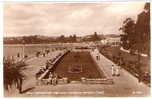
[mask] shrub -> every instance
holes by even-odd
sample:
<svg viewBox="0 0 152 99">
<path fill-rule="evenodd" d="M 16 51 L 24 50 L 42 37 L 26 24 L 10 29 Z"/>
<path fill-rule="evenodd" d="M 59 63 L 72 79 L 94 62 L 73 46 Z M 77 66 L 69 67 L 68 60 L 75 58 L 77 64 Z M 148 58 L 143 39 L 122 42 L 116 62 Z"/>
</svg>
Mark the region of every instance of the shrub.
<svg viewBox="0 0 152 99">
<path fill-rule="evenodd" d="M 22 61 L 15 63 L 11 60 L 4 60 L 4 87 L 7 91 L 8 90 L 10 86 L 10 89 L 12 85 L 16 85 L 16 87 L 19 91 L 20 94 L 22 91 L 22 87 L 23 79 L 25 76 L 22 71 L 23 71 L 23 68 L 24 70 L 26 65 L 25 62 Z"/>
</svg>

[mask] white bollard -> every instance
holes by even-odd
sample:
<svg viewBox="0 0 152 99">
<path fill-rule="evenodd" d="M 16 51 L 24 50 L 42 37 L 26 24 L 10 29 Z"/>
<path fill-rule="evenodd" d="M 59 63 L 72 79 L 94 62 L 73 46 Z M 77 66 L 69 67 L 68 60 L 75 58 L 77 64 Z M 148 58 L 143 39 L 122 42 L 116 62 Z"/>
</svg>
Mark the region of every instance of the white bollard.
<svg viewBox="0 0 152 99">
<path fill-rule="evenodd" d="M 68 83 L 68 80 L 65 76 L 63 79 L 64 83 Z"/>
<path fill-rule="evenodd" d="M 115 68 L 113 64 L 111 68 L 112 71 L 110 72 L 112 72 L 112 76 L 115 76 Z"/>
<path fill-rule="evenodd" d="M 85 77 L 81 77 L 82 84 L 83 83 L 87 82 L 86 81 L 86 78 Z"/>
</svg>

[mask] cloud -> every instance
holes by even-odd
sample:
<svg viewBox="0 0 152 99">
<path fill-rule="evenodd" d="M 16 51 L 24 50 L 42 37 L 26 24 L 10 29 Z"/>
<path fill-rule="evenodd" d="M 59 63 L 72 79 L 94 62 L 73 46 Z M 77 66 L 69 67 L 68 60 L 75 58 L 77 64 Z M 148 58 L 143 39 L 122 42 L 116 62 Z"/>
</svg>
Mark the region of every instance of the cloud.
<svg viewBox="0 0 152 99">
<path fill-rule="evenodd" d="M 138 14 L 143 10 L 144 4 L 143 2 L 127 2 L 121 3 L 123 2 L 118 2 L 116 3 L 5 3 L 4 8 L 4 36 L 12 36 L 33 35 L 46 35 L 55 36 L 63 34 L 66 35 L 76 34 L 79 35 L 86 35 L 91 34 L 96 31 L 97 32 L 105 34 L 111 33 L 115 33 L 115 34 L 120 32 L 118 30 L 122 23 L 125 18 L 130 17 L 136 20 Z"/>
<path fill-rule="evenodd" d="M 92 10 L 90 9 L 89 9 L 83 8 L 85 9 L 77 10 L 72 12 L 70 16 L 69 14 L 69 18 L 72 18 L 70 19 L 75 20 L 76 19 L 77 21 L 77 19 L 81 20 L 82 18 L 82 20 L 86 19 L 93 14 Z"/>
</svg>

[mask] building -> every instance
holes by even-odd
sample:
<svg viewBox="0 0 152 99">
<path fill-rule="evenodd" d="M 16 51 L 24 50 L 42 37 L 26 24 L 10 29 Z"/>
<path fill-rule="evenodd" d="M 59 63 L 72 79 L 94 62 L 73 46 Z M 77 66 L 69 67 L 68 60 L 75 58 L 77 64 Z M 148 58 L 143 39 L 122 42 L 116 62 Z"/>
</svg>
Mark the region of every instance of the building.
<svg viewBox="0 0 152 99">
<path fill-rule="evenodd" d="M 120 39 L 120 37 L 117 37 L 113 38 L 107 38 L 103 40 L 101 40 L 101 43 L 104 45 L 110 45 L 115 46 L 119 46 L 121 42 Z"/>
</svg>

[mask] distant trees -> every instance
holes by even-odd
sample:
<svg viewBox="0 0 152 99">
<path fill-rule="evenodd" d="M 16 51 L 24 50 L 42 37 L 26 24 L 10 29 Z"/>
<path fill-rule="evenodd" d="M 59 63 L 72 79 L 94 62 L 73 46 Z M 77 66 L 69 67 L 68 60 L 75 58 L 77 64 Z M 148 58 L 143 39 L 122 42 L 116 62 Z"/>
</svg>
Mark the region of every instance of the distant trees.
<svg viewBox="0 0 152 99">
<path fill-rule="evenodd" d="M 74 33 L 74 35 L 70 35 L 68 38 L 68 42 L 77 42 L 77 37 Z"/>
<path fill-rule="evenodd" d="M 144 9 L 144 11 L 143 11 L 138 15 L 136 23 L 133 19 L 129 18 L 128 18 L 123 22 L 123 26 L 119 29 L 122 30 L 124 32 L 124 33 L 125 34 L 121 35 L 121 39 L 123 48 L 128 49 L 132 51 L 138 51 L 138 53 L 145 53 L 149 55 L 150 55 L 150 27 L 150 3 L 146 3 Z"/>
<path fill-rule="evenodd" d="M 92 41 L 97 41 L 101 40 L 97 33 L 98 32 L 94 32 L 94 35 L 92 37 Z"/>
<path fill-rule="evenodd" d="M 74 35 L 70 35 L 69 37 L 64 37 L 66 36 L 62 35 L 56 39 L 56 42 L 60 42 L 64 43 L 69 42 L 77 42 L 77 37 L 74 33 Z"/>
<path fill-rule="evenodd" d="M 98 35 L 97 32 L 94 32 L 94 34 L 83 38 L 83 41 L 99 41 L 105 38 L 104 37 L 103 35 Z"/>
<path fill-rule="evenodd" d="M 97 32 L 93 32 L 95 33 L 92 35 L 90 35 L 82 37 L 77 37 L 77 35 L 75 34 L 68 36 L 60 35 L 62 36 L 56 37 L 50 37 L 37 35 L 27 36 L 18 37 L 8 38 L 4 38 L 4 44 L 42 44 L 57 43 L 59 42 L 64 43 L 68 43 L 66 42 L 72 43 L 76 42 L 91 41 L 98 41 L 104 38 L 104 36 L 102 35 L 98 35 Z"/>
<path fill-rule="evenodd" d="M 36 35 L 31 35 L 33 36 L 29 36 L 15 37 L 10 37 L 4 38 L 4 44 L 39 44 L 48 43 L 46 44 L 56 42 L 56 39 L 53 37 L 42 36 Z"/>
<path fill-rule="evenodd" d="M 64 35 L 62 35 L 58 38 L 57 39 L 56 41 L 61 42 L 66 42 L 66 39 Z"/>
<path fill-rule="evenodd" d="M 42 42 L 37 38 L 37 35 L 34 35 L 34 36 L 23 36 L 22 41 L 24 41 L 24 43 L 26 43 L 26 44 L 30 44 L 32 41 L 34 43 Z M 22 42 L 23 43 L 23 42 Z"/>
<path fill-rule="evenodd" d="M 56 42 L 65 42 L 63 43 L 67 42 L 74 43 L 72 42 L 77 42 L 78 37 L 74 34 L 75 35 L 71 35 L 67 37 L 66 37 L 63 35 L 62 35 L 56 39 Z M 82 38 L 81 42 L 82 41 L 98 41 L 104 38 L 102 37 L 104 36 L 100 36 L 96 33 L 98 32 L 94 32 L 94 34 L 87 37 L 87 36 Z"/>
</svg>

